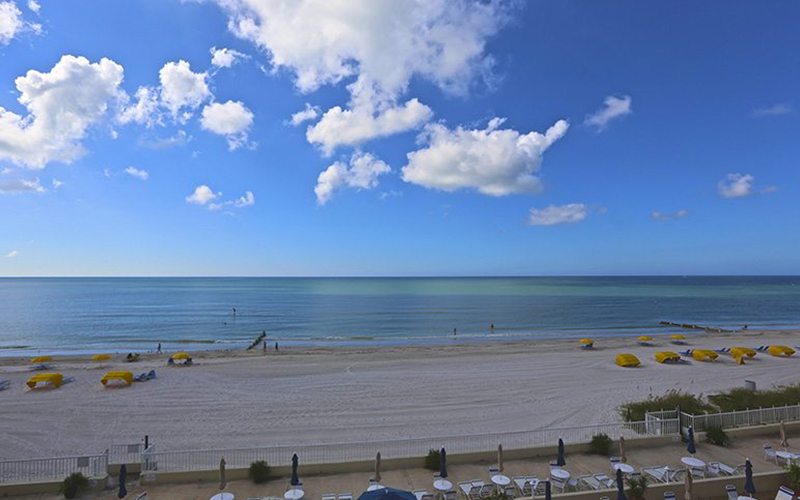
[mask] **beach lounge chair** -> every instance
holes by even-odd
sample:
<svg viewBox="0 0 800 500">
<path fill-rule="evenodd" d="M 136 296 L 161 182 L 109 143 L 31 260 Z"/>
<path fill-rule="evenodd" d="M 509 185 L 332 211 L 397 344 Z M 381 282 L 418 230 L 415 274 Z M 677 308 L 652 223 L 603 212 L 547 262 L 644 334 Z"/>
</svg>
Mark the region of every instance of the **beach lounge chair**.
<svg viewBox="0 0 800 500">
<path fill-rule="evenodd" d="M 462 493 L 465 499 L 466 498 L 470 498 L 470 493 L 472 489 L 472 484 L 468 481 L 458 482 L 458 486 Z"/>
<path fill-rule="evenodd" d="M 353 500 L 353 496 L 352 493 L 348 492 L 347 493 L 343 493 L 338 495 L 338 500 Z"/>
<path fill-rule="evenodd" d="M 725 489 L 727 496 L 729 500 L 738 500 L 738 492 L 735 486 L 731 484 L 727 484 L 729 485 L 725 485 Z"/>
<path fill-rule="evenodd" d="M 764 455 L 764 459 L 768 461 L 773 461 L 777 466 L 778 462 L 778 458 L 776 453 L 772 446 L 768 444 L 764 444 L 763 447 Z"/>
<path fill-rule="evenodd" d="M 565 480 L 551 476 L 550 479 L 551 486 L 561 491 L 562 493 L 566 491 L 566 488 L 567 484 Z"/>
<path fill-rule="evenodd" d="M 457 494 L 455 490 L 450 490 L 444 493 L 444 500 L 456 500 L 457 496 Z"/>
<path fill-rule="evenodd" d="M 512 499 L 516 498 L 517 494 L 517 493 L 514 486 L 512 485 L 506 485 L 503 489 L 503 493 L 508 497 Z"/>
<path fill-rule="evenodd" d="M 658 482 L 665 483 L 669 481 L 669 468 L 665 466 L 658 467 L 646 467 L 641 469 L 642 474 L 651 478 Z"/>
<path fill-rule="evenodd" d="M 794 500 L 794 491 L 784 485 L 780 486 L 776 495 L 775 500 Z"/>
<path fill-rule="evenodd" d="M 423 497 L 429 493 L 425 490 L 414 490 L 412 493 L 414 494 L 417 500 L 422 500 Z M 323 500 L 325 500 L 324 496 L 323 495 Z"/>
<path fill-rule="evenodd" d="M 10 381 L 8 380 L 0 380 L 0 390 L 4 390 L 10 387 Z"/>
<path fill-rule="evenodd" d="M 321 496 L 321 500 L 336 500 L 336 495 L 334 494 L 324 494 Z"/>
<path fill-rule="evenodd" d="M 738 473 L 738 467 L 736 468 L 727 465 L 727 464 L 720 462 L 716 462 L 716 465 L 719 469 L 721 475 L 725 475 L 732 476 Z"/>
<path fill-rule="evenodd" d="M 704 467 L 690 467 L 690 473 L 691 473 L 693 477 L 698 478 L 705 479 L 706 477 L 706 471 Z"/>
<path fill-rule="evenodd" d="M 435 496 L 434 494 L 428 493 L 426 492 L 421 498 L 421 500 L 434 500 Z"/>
<path fill-rule="evenodd" d="M 767 351 L 769 346 L 765 345 L 763 345 L 755 348 L 756 351 L 761 352 L 765 352 Z"/>
<path fill-rule="evenodd" d="M 601 489 L 600 483 L 597 478 L 592 475 L 584 475 L 586 476 L 581 476 L 577 478 L 579 485 L 583 485 L 587 488 L 593 490 L 597 490 Z"/>
<path fill-rule="evenodd" d="M 637 340 L 640 345 L 645 346 L 651 346 L 652 344 L 653 338 L 649 336 L 645 335 L 644 335 L 637 337 Z"/>
<path fill-rule="evenodd" d="M 676 497 L 674 492 L 672 491 L 665 491 L 663 495 L 664 496 L 664 500 L 676 500 Z"/>
<path fill-rule="evenodd" d="M 494 484 L 484 484 L 480 489 L 480 498 L 488 498 L 492 497 L 495 493 L 495 488 Z"/>
<path fill-rule="evenodd" d="M 593 476 L 597 479 L 601 486 L 601 489 L 606 489 L 615 487 L 615 480 L 608 476 L 604 474 L 600 473 Z"/>
</svg>

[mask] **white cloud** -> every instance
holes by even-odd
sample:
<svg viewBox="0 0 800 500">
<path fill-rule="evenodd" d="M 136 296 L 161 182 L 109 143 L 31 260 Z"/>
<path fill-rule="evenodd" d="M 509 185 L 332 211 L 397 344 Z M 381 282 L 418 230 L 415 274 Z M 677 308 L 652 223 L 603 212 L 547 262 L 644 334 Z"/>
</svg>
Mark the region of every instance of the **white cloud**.
<svg viewBox="0 0 800 500">
<path fill-rule="evenodd" d="M 69 163 L 82 155 L 84 151 L 80 143 L 89 127 L 101 119 L 107 110 L 109 102 L 119 95 L 119 86 L 123 78 L 123 67 L 106 57 L 93 64 L 87 58 L 64 55 L 48 73 L 32 70 L 14 80 L 20 95 L 18 101 L 27 108 L 28 116 L 21 116 L 0 106 L 0 160 L 6 159 L 20 165 L 35 169 L 44 168 L 47 163 L 54 161 Z"/>
<path fill-rule="evenodd" d="M 41 7 L 39 3 L 35 0 L 29 0 L 27 4 L 28 8 L 33 12 L 38 14 L 40 10 Z"/>
<path fill-rule="evenodd" d="M 149 179 L 149 174 L 146 170 L 137 168 L 132 166 L 128 166 L 125 170 L 125 174 L 126 173 L 131 176 L 140 180 L 145 181 Z"/>
<path fill-rule="evenodd" d="M 19 255 L 19 251 L 17 250 L 12 250 L 6 254 L 6 258 L 14 258 L 18 256 Z"/>
<path fill-rule="evenodd" d="M 186 197 L 185 199 L 187 203 L 201 205 L 205 205 L 221 196 L 222 193 L 215 193 L 208 185 L 200 185 L 195 188 L 192 194 Z"/>
<path fill-rule="evenodd" d="M 632 113 L 631 105 L 632 101 L 631 97 L 626 95 L 620 96 L 616 96 L 610 95 L 605 98 L 603 107 L 596 111 L 594 114 L 587 116 L 584 122 L 586 125 L 596 127 L 597 131 L 599 132 L 605 129 L 610 121 Z"/>
<path fill-rule="evenodd" d="M 54 189 L 59 189 L 62 185 L 63 187 L 63 182 L 58 179 L 54 178 L 51 181 L 51 183 Z"/>
<path fill-rule="evenodd" d="M 721 196 L 725 198 L 731 198 L 744 197 L 752 194 L 755 180 L 754 176 L 749 174 L 733 173 L 729 173 L 724 179 L 718 182 L 718 191 Z"/>
<path fill-rule="evenodd" d="M 650 216 L 654 220 L 665 221 L 672 220 L 685 217 L 689 214 L 688 210 L 684 209 L 680 209 L 674 212 L 667 212 L 653 211 Z"/>
<path fill-rule="evenodd" d="M 320 110 L 317 106 L 312 106 L 308 103 L 305 104 L 305 109 L 295 113 L 291 115 L 290 123 L 294 126 L 297 126 L 306 121 L 314 120 L 319 116 Z"/>
<path fill-rule="evenodd" d="M 344 188 L 371 189 L 377 186 L 379 181 L 379 176 L 391 171 L 389 165 L 368 153 L 356 152 L 350 158 L 349 163 L 338 161 L 319 174 L 315 191 L 316 198 L 320 205 L 326 204 L 331 198 L 336 190 Z"/>
<path fill-rule="evenodd" d="M 159 90 L 152 87 L 143 86 L 138 88 L 135 94 L 136 99 L 133 104 L 122 106 L 117 116 L 118 122 L 125 124 L 133 122 L 144 125 L 149 128 L 158 125 L 163 125 L 163 118 L 159 108 L 160 104 L 159 99 Z M 125 100 L 130 100 L 126 95 Z"/>
<path fill-rule="evenodd" d="M 781 103 L 770 106 L 759 108 L 753 111 L 752 115 L 755 117 L 761 117 L 776 116 L 785 115 L 793 113 L 793 109 L 792 106 L 786 103 Z"/>
<path fill-rule="evenodd" d="M 40 180 L 37 178 L 32 180 L 20 179 L 0 180 L 0 194 L 10 194 L 33 193 L 42 193 L 47 190 L 41 185 Z"/>
<path fill-rule="evenodd" d="M 182 146 L 193 140 L 193 137 L 184 130 L 181 129 L 171 136 L 161 137 L 156 136 L 146 137 L 140 137 L 138 141 L 139 145 L 146 148 L 156 150 L 160 150 L 169 148 Z"/>
<path fill-rule="evenodd" d="M 247 57 L 246 55 L 233 49 L 212 47 L 210 50 L 212 56 L 211 63 L 215 68 L 229 68 L 235 64 L 238 61 Z"/>
<path fill-rule="evenodd" d="M 369 104 L 355 107 L 354 109 L 346 109 L 336 106 L 328 110 L 316 124 L 308 128 L 306 136 L 309 142 L 320 146 L 325 154 L 329 156 L 336 147 L 343 145 L 354 146 L 375 138 L 387 136 L 417 128 L 430 120 L 433 115 L 431 109 L 415 98 L 408 101 L 403 106 L 387 106 L 376 109 Z"/>
<path fill-rule="evenodd" d="M 302 92 L 311 92 L 323 85 L 349 81 L 350 102 L 347 110 L 337 106 L 328 111 L 323 119 L 328 121 L 309 134 L 309 139 L 329 150 L 340 144 L 352 145 L 374 138 L 414 128 L 430 118 L 430 111 L 414 99 L 401 106 L 398 102 L 414 77 L 429 81 L 449 93 L 466 94 L 476 75 L 486 75 L 491 72 L 493 58 L 485 53 L 486 41 L 507 21 L 510 8 L 514 3 L 503 0 L 484 1 L 462 0 L 439 1 L 419 0 L 376 1 L 372 0 L 216 0 L 229 15 L 229 29 L 236 35 L 255 44 L 267 53 L 272 71 L 287 70 L 293 74 L 296 87 Z M 361 121 L 366 120 L 357 132 L 350 133 L 346 128 Z"/>
<path fill-rule="evenodd" d="M 0 45 L 7 45 L 18 33 L 24 29 L 25 25 L 21 12 L 17 7 L 15 3 L 11 1 L 0 2 Z"/>
<path fill-rule="evenodd" d="M 230 100 L 224 103 L 213 103 L 205 106 L 202 112 L 201 122 L 201 126 L 205 129 L 219 135 L 224 135 L 228 141 L 229 149 L 234 150 L 246 144 L 248 137 L 248 132 L 253 122 L 253 114 L 242 102 Z"/>
<path fill-rule="evenodd" d="M 570 223 L 576 223 L 585 220 L 588 215 L 588 210 L 585 204 L 579 203 L 573 203 L 559 206 L 555 205 L 551 205 L 541 209 L 530 209 L 529 221 L 529 225 L 548 226 Z"/>
<path fill-rule="evenodd" d="M 113 173 L 109 168 L 105 168 L 104 170 L 103 168 L 103 173 L 104 177 L 109 178 L 111 178 L 113 174 Z"/>
<path fill-rule="evenodd" d="M 569 126 L 565 120 L 559 120 L 543 134 L 533 131 L 523 135 L 512 129 L 499 129 L 505 119 L 493 118 L 485 129 L 465 129 L 460 126 L 453 131 L 440 124 L 429 124 L 419 138 L 427 146 L 407 154 L 408 164 L 402 168 L 403 180 L 426 187 L 452 192 L 460 189 L 473 188 L 481 193 L 494 196 L 502 196 L 517 193 L 536 193 L 541 191 L 541 181 L 537 175 L 544 151 L 565 134 Z"/>
<path fill-rule="evenodd" d="M 250 191 L 246 191 L 243 196 L 233 201 L 233 203 L 237 208 L 241 208 L 251 206 L 255 204 L 255 199 L 254 194 Z"/>
<path fill-rule="evenodd" d="M 176 62 L 168 62 L 159 70 L 159 78 L 161 86 L 160 96 L 162 105 L 170 111 L 173 117 L 177 117 L 180 110 L 187 108 L 191 110 L 197 108 L 212 96 L 207 83 L 207 72 L 197 73 L 192 71 L 189 63 L 183 60 Z"/>
</svg>

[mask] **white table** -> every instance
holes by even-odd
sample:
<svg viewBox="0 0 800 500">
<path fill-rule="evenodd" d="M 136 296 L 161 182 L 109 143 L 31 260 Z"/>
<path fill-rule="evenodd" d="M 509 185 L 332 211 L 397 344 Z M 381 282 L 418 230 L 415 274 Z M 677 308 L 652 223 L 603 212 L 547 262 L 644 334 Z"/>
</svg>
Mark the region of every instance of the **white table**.
<svg viewBox="0 0 800 500">
<path fill-rule="evenodd" d="M 210 500 L 234 500 L 235 496 L 231 493 L 225 492 L 221 492 L 211 497 Z"/>
<path fill-rule="evenodd" d="M 695 468 L 705 468 L 706 464 L 701 460 L 691 456 L 689 457 L 681 457 L 681 461 L 684 465 Z"/>
<path fill-rule="evenodd" d="M 304 491 L 300 489 L 294 488 L 289 490 L 284 493 L 284 498 L 287 500 L 299 500 L 303 498 L 304 496 Z"/>
<path fill-rule="evenodd" d="M 510 478 L 504 475 L 500 474 L 496 474 L 491 477 L 491 482 L 498 486 L 505 486 L 509 485 L 511 481 Z"/>
<path fill-rule="evenodd" d="M 433 484 L 434 488 L 438 491 L 445 492 L 450 491 L 453 487 L 452 483 L 445 479 L 436 479 Z"/>
<path fill-rule="evenodd" d="M 559 468 L 553 468 L 550 472 L 551 476 L 565 481 L 569 480 L 570 476 L 569 472 L 563 469 Z"/>
<path fill-rule="evenodd" d="M 372 491 L 385 488 L 385 486 L 378 484 L 371 484 L 367 489 L 367 491 Z"/>
<path fill-rule="evenodd" d="M 614 470 L 621 470 L 623 474 L 632 474 L 635 470 L 633 467 L 627 464 L 623 463 L 615 463 L 613 466 Z"/>
</svg>

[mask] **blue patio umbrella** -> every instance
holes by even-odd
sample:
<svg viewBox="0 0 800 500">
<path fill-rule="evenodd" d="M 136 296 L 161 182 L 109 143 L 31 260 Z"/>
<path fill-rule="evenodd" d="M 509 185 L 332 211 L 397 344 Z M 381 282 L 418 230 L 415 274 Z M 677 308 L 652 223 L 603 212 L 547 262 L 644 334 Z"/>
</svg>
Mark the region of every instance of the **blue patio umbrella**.
<svg viewBox="0 0 800 500">
<path fill-rule="evenodd" d="M 690 426 L 688 429 L 688 440 L 687 451 L 691 454 L 695 454 L 696 452 L 694 433 L 693 428 Z"/>
<path fill-rule="evenodd" d="M 416 500 L 416 496 L 410 492 L 393 488 L 385 487 L 386 488 L 381 488 L 371 491 L 367 491 L 361 494 L 358 498 L 358 500 Z"/>
<path fill-rule="evenodd" d="M 623 474 L 620 468 L 616 470 L 617 495 L 617 500 L 627 500 L 624 491 L 624 485 Z"/>
<path fill-rule="evenodd" d="M 126 484 L 127 474 L 127 466 L 124 464 L 122 464 L 119 471 L 119 485 L 118 498 L 124 498 L 127 494 Z"/>
<path fill-rule="evenodd" d="M 290 483 L 292 486 L 296 486 L 300 484 L 300 481 L 298 475 L 298 470 L 299 460 L 297 454 L 295 453 L 292 458 L 292 471 Z"/>
<path fill-rule="evenodd" d="M 551 482 L 549 481 L 545 481 L 545 500 L 551 500 L 552 498 Z"/>
<path fill-rule="evenodd" d="M 448 477 L 446 465 L 446 451 L 444 447 L 442 447 L 440 451 L 440 476 L 443 480 L 444 479 Z"/>
<path fill-rule="evenodd" d="M 566 465 L 566 463 L 564 455 L 564 444 L 562 438 L 558 438 L 558 455 L 556 463 L 559 467 L 562 467 Z"/>
<path fill-rule="evenodd" d="M 744 489 L 747 494 L 752 497 L 756 493 L 756 489 L 753 481 L 752 470 L 752 465 L 749 459 L 746 459 L 745 466 L 745 482 Z"/>
</svg>

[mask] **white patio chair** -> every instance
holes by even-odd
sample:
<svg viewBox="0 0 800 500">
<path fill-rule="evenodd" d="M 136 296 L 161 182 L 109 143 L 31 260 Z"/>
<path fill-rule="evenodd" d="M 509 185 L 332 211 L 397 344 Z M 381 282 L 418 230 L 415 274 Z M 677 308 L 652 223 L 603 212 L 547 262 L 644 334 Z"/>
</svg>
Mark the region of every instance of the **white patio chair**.
<svg viewBox="0 0 800 500">
<path fill-rule="evenodd" d="M 472 484 L 468 481 L 458 482 L 458 486 L 464 496 L 464 498 L 470 498 L 470 493 L 472 489 Z"/>
<path fill-rule="evenodd" d="M 735 486 L 731 484 L 727 484 L 729 485 L 725 485 L 725 489 L 727 496 L 729 500 L 738 500 L 738 492 Z"/>
<path fill-rule="evenodd" d="M 338 495 L 338 500 L 353 500 L 353 496 L 352 493 L 348 492 L 347 493 L 343 493 Z"/>
<path fill-rule="evenodd" d="M 415 490 L 411 492 L 415 495 L 415 496 L 417 500 L 423 500 L 421 499 L 425 496 L 424 495 L 428 494 L 427 491 L 423 490 Z"/>
<path fill-rule="evenodd" d="M 785 486 L 780 486 L 778 491 L 776 494 L 775 500 L 794 500 L 794 491 Z"/>
</svg>

